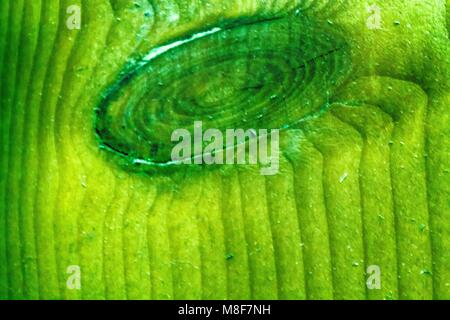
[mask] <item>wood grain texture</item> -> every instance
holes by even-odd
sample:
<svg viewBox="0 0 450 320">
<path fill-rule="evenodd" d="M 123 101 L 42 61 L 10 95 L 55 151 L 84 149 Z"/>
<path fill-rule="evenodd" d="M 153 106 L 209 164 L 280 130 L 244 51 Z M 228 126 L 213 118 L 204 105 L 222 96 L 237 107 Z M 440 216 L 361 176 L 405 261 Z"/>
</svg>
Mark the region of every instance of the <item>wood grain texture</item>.
<svg viewBox="0 0 450 320">
<path fill-rule="evenodd" d="M 392 0 L 381 3 L 382 29 L 367 29 L 368 1 L 207 0 L 96 0 L 2 0 L 0 10 L 0 299 L 450 299 L 450 110 L 450 64 L 447 0 Z M 351 49 L 352 72 L 347 83 L 330 94 L 326 112 L 281 134 L 280 174 L 271 178 L 259 175 L 259 168 L 226 166 L 212 170 L 183 168 L 172 174 L 144 174 L 119 167 L 101 147 L 95 133 L 95 109 L 106 89 L 118 79 L 125 66 L 165 42 L 236 19 L 254 17 L 256 21 L 284 15 L 299 8 L 298 14 L 340 30 Z M 81 30 L 68 30 L 66 8 L 77 4 L 83 13 Z M 381 290 L 368 290 L 366 268 L 371 265 L 381 266 Z M 72 290 L 66 286 L 68 265 L 81 266 L 81 290 Z"/>
</svg>

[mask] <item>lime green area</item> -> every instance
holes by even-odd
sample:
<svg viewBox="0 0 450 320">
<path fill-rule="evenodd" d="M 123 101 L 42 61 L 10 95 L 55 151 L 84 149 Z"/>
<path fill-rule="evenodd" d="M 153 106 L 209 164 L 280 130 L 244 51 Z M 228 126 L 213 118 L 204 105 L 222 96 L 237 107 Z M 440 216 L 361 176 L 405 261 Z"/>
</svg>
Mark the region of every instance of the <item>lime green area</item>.
<svg viewBox="0 0 450 320">
<path fill-rule="evenodd" d="M 450 101 L 449 2 L 445 0 L 391 0 L 387 1 L 333 0 L 200 0 L 117 0 L 113 1 L 49 0 L 0 0 L 0 299 L 450 299 Z M 98 108 L 110 88 L 153 49 L 197 33 L 226 25 L 229 32 L 187 45 L 146 69 L 147 84 L 119 89 L 118 104 L 123 103 L 134 122 L 125 122 L 125 134 L 119 134 L 124 116 L 115 107 L 104 121 L 118 147 L 130 148 L 136 157 L 148 151 L 133 135 L 138 127 L 153 139 L 163 139 L 142 120 L 151 117 L 154 105 L 125 99 L 127 94 L 148 94 L 148 100 L 169 101 L 180 96 L 195 99 L 202 107 L 217 107 L 212 124 L 245 126 L 239 121 L 248 117 L 252 124 L 286 127 L 280 134 L 280 174 L 262 177 L 257 166 L 224 166 L 212 169 L 183 167 L 169 174 L 136 170 L 117 161 L 115 153 L 104 149 L 98 134 Z M 66 9 L 75 4 L 81 11 L 81 29 L 68 29 L 67 20 L 74 17 Z M 378 289 L 367 284 L 367 267 L 379 266 L 381 285 Z M 80 266 L 81 289 L 70 286 L 70 266 Z M 160 73 L 165 85 L 174 89 L 156 91 L 152 72 Z M 303 21 L 270 27 L 273 18 L 296 19 Z M 200 116 L 198 108 L 181 109 L 192 114 L 187 119 L 191 125 Z M 235 88 L 250 83 L 251 93 L 242 94 Z M 269 58 L 275 44 L 284 48 L 273 59 Z M 319 111 L 303 122 L 304 110 Z M 232 57 L 229 63 L 216 65 L 220 57 Z M 180 124 L 177 117 L 158 125 Z M 328 55 L 322 48 L 345 49 Z M 190 69 L 186 82 L 177 76 Z M 262 52 L 264 59 L 249 63 Z"/>
</svg>

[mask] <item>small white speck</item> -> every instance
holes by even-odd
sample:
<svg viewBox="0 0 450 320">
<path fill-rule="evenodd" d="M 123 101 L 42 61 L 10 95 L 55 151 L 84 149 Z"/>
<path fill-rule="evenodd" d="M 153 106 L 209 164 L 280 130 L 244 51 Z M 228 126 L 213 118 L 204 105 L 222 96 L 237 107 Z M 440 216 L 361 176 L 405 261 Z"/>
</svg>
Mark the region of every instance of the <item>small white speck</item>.
<svg viewBox="0 0 450 320">
<path fill-rule="evenodd" d="M 175 13 L 172 14 L 168 17 L 168 21 L 172 23 L 175 22 L 177 22 L 180 18 L 179 14 Z"/>
<path fill-rule="evenodd" d="M 342 183 L 347 179 L 348 175 L 347 171 L 346 173 L 345 173 L 339 178 L 339 182 Z"/>
</svg>

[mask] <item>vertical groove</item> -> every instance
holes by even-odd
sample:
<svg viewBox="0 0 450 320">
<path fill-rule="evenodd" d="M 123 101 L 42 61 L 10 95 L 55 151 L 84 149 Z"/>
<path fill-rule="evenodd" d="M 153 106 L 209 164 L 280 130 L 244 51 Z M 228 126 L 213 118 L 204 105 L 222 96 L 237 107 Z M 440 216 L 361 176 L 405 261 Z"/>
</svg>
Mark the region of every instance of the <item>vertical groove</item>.
<svg viewBox="0 0 450 320">
<path fill-rule="evenodd" d="M 277 283 L 275 274 L 274 247 L 272 241 L 272 236 L 270 233 L 270 223 L 268 220 L 267 208 L 261 205 L 267 201 L 262 198 L 268 196 L 260 190 L 263 184 L 260 180 L 265 179 L 256 171 L 252 170 L 246 171 L 239 172 L 239 180 L 241 191 L 241 198 L 243 209 L 244 220 L 249 248 L 249 261 L 250 271 L 252 278 L 252 299 L 258 299 L 262 298 L 267 299 L 278 299 L 277 288 Z"/>
<path fill-rule="evenodd" d="M 222 216 L 227 254 L 226 252 L 228 279 L 228 284 L 227 289 L 229 294 L 228 299 L 234 300 L 238 299 L 249 299 L 251 296 L 251 285 L 250 281 L 248 245 L 243 217 L 238 171 L 234 171 L 226 174 L 222 177 L 222 208 L 223 212 Z"/>
<path fill-rule="evenodd" d="M 45 76 L 48 71 L 49 61 L 58 28 L 58 16 L 57 9 L 60 5 L 56 2 L 45 2 L 45 4 L 41 3 L 41 19 L 42 23 L 39 32 L 39 38 L 37 44 L 37 52 L 39 52 L 35 60 L 32 72 L 33 78 L 28 89 L 27 100 L 28 109 L 25 115 L 25 126 L 23 167 L 28 169 L 21 183 L 23 187 L 23 202 L 21 205 L 22 214 L 27 215 L 32 229 L 34 252 L 34 259 L 36 278 L 36 297 L 40 297 L 41 285 L 39 274 L 38 232 L 39 232 L 36 217 L 35 196 L 38 186 L 39 148 L 39 141 L 38 136 L 40 128 L 39 129 L 43 87 L 45 84 Z"/>
<path fill-rule="evenodd" d="M 298 221 L 299 227 L 302 232 L 302 247 L 303 253 L 305 282 L 308 299 L 333 299 L 333 276 L 331 268 L 330 240 L 327 213 L 324 200 L 325 200 L 323 189 L 323 157 L 306 139 L 303 133 L 299 130 L 294 130 L 289 132 L 289 138 L 291 145 L 285 147 L 285 155 L 293 169 L 295 175 L 293 183 L 296 194 L 295 198 L 298 215 Z"/>
<path fill-rule="evenodd" d="M 305 132 L 308 138 L 323 155 L 324 161 L 324 186 L 326 207 L 330 218 L 330 236 L 332 243 L 331 251 L 334 261 L 333 268 L 335 283 L 335 299 L 361 299 L 365 297 L 364 274 L 362 267 L 364 251 L 362 235 L 361 212 L 361 205 L 359 199 L 358 171 L 361 153 L 361 141 L 359 133 L 331 115 L 326 113 L 321 119 L 305 125 Z"/>
<path fill-rule="evenodd" d="M 394 229 L 395 225 L 395 219 L 393 211 L 392 188 L 391 180 L 389 139 L 391 139 L 394 125 L 392 118 L 378 107 L 368 105 L 350 106 L 337 104 L 330 111 L 341 120 L 358 130 L 363 138 L 363 144 L 360 174 L 361 200 L 365 234 L 366 268 L 370 265 L 376 265 L 380 267 L 383 281 L 381 289 L 371 290 L 367 287 L 368 298 L 373 299 L 398 299 L 397 258 L 396 252 L 397 248 Z"/>
<path fill-rule="evenodd" d="M 6 186 L 5 173 L 7 172 L 5 166 L 6 163 L 4 158 L 7 157 L 6 148 L 8 147 L 5 129 L 5 123 L 2 123 L 0 130 L 0 151 L 1 149 L 0 158 L 0 232 L 0 298 L 9 299 L 9 292 L 10 282 L 9 277 L 9 263 L 7 241 L 7 214 L 5 209 L 6 203 Z M 4 68 L 7 54 L 6 48 L 10 45 L 10 28 L 11 24 L 8 22 L 11 20 L 10 13 L 10 1 L 1 1 L 0 4 L 0 66 L 0 119 L 5 119 L 5 99 L 3 98 L 6 76 Z"/>
<path fill-rule="evenodd" d="M 265 177 L 265 192 L 267 195 L 267 205 L 269 216 L 269 221 L 271 228 L 272 241 L 274 246 L 274 255 L 278 288 L 278 295 L 280 299 L 304 299 L 307 297 L 305 284 L 305 268 L 304 264 L 302 231 L 298 219 L 298 211 L 295 197 L 294 176 L 294 171 L 284 157 L 280 158 L 280 172 L 275 176 L 269 176 Z"/>
<path fill-rule="evenodd" d="M 11 27 L 9 38 L 9 51 L 5 56 L 5 60 L 4 64 L 10 68 L 5 86 L 4 94 L 2 97 L 5 110 L 5 119 L 3 123 L 6 134 L 5 145 L 5 172 L 1 175 L 6 177 L 5 188 L 5 203 L 6 225 L 7 255 L 10 285 L 11 285 L 9 295 L 12 298 L 23 298 L 23 270 L 20 264 L 22 252 L 21 248 L 20 229 L 18 218 L 15 216 L 14 203 L 9 200 L 15 198 L 17 190 L 11 190 L 10 182 L 14 179 L 12 169 L 14 165 L 10 156 L 12 149 L 11 135 L 13 132 L 13 122 L 14 116 L 13 108 L 14 96 L 16 91 L 17 71 L 20 62 L 19 57 L 21 42 L 21 34 L 24 9 L 24 1 L 20 0 L 13 3 L 10 8 L 11 11 L 9 23 Z"/>
<path fill-rule="evenodd" d="M 41 32 L 40 24 L 41 20 L 41 2 L 37 1 L 24 6 L 24 16 L 26 17 L 23 22 L 22 37 L 22 43 L 19 55 L 21 58 L 21 64 L 18 68 L 19 76 L 16 83 L 16 90 L 14 100 L 17 112 L 15 116 L 17 123 L 11 127 L 11 141 L 19 141 L 19 143 L 12 143 L 12 149 L 10 152 L 11 162 L 15 164 L 12 172 L 20 172 L 7 184 L 16 190 L 17 208 L 17 212 L 21 229 L 20 233 L 22 252 L 21 259 L 24 281 L 24 285 L 23 289 L 24 297 L 29 299 L 37 297 L 38 289 L 37 283 L 36 254 L 32 218 L 30 218 L 28 211 L 22 209 L 25 201 L 25 192 L 27 187 L 24 183 L 29 172 L 25 163 L 26 162 L 27 148 L 23 151 L 23 146 L 27 145 L 26 136 L 27 132 L 29 107 L 26 103 L 28 95 L 27 92 L 32 83 L 32 71 L 35 67 L 37 43 Z M 16 200 L 10 198 L 11 203 Z"/>
</svg>

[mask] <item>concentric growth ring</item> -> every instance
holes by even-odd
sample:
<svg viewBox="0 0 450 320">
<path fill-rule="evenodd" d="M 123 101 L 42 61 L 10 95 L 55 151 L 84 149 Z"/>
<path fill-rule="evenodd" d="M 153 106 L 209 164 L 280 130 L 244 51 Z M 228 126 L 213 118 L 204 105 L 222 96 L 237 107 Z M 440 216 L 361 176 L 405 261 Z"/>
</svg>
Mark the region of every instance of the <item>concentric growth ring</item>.
<svg viewBox="0 0 450 320">
<path fill-rule="evenodd" d="M 145 58 L 129 68 L 124 77 L 113 85 L 97 110 L 96 131 L 104 148 L 134 163 L 161 166 L 169 164 L 172 146 L 171 133 L 178 128 L 193 130 L 194 121 L 202 121 L 204 129 L 213 128 L 224 130 L 229 128 L 256 129 L 288 128 L 323 108 L 328 98 L 347 76 L 351 66 L 349 49 L 344 40 L 328 24 L 322 25 L 301 17 L 293 16 L 283 18 L 252 23 L 244 22 L 223 25 L 162 46 L 152 50 Z"/>
</svg>

